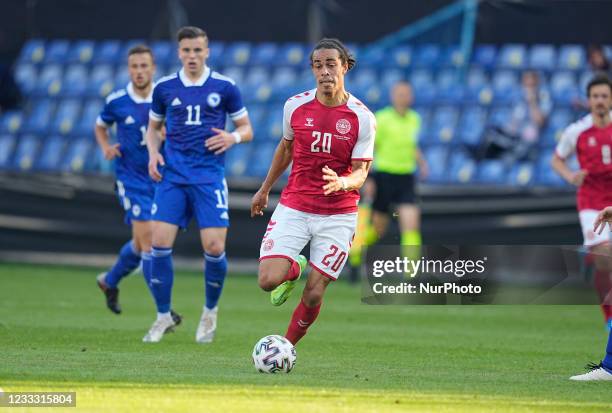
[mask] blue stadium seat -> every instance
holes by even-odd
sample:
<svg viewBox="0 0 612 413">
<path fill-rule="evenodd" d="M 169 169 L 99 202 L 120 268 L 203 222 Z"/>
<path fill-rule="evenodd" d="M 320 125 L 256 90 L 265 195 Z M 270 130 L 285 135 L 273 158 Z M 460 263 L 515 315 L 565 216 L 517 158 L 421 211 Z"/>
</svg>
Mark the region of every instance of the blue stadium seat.
<svg viewBox="0 0 612 413">
<path fill-rule="evenodd" d="M 298 74 L 295 68 L 289 67 L 279 67 L 272 75 L 270 83 L 274 85 L 273 92 L 273 96 L 278 100 L 283 100 L 304 90 L 299 87 L 301 86 L 298 81 Z"/>
<path fill-rule="evenodd" d="M 70 42 L 67 40 L 52 40 L 47 44 L 46 49 L 44 60 L 45 64 L 65 64 L 67 60 L 68 52 L 70 48 Z"/>
<path fill-rule="evenodd" d="M 548 120 L 546 128 L 540 140 L 541 147 L 554 147 L 559 140 L 564 129 L 572 123 L 574 119 L 573 112 L 567 108 L 557 108 L 552 111 Z"/>
<path fill-rule="evenodd" d="M 306 48 L 306 46 L 300 43 L 287 43 L 281 45 L 278 51 L 278 61 L 279 65 L 283 65 L 297 67 L 302 67 L 307 65 L 308 63 L 309 52 Z"/>
<path fill-rule="evenodd" d="M 265 42 L 253 46 L 251 56 L 250 64 L 252 65 L 273 66 L 276 62 L 276 58 L 278 54 L 278 47 L 277 43 L 269 42 Z"/>
<path fill-rule="evenodd" d="M 394 68 L 389 68 L 391 69 L 386 69 L 381 72 L 380 77 L 380 82 L 381 86 L 386 92 L 388 94 L 391 87 L 396 83 L 401 80 L 407 79 L 404 71 L 400 69 Z"/>
<path fill-rule="evenodd" d="M 259 136 L 264 140 L 268 140 L 277 141 L 282 137 L 283 133 L 283 108 L 280 106 L 277 107 L 273 106 L 269 106 L 268 115 L 265 124 L 264 128 Z"/>
<path fill-rule="evenodd" d="M 595 75 L 595 73 L 589 70 L 586 70 L 581 73 L 579 78 L 578 80 L 578 84 L 580 96 L 584 97 L 586 100 L 586 88 L 591 79 L 592 80 Z"/>
<path fill-rule="evenodd" d="M 515 72 L 506 70 L 495 71 L 491 82 L 494 96 L 496 103 L 509 103 L 513 102 L 519 93 L 520 85 L 518 77 Z"/>
<path fill-rule="evenodd" d="M 225 65 L 244 66 L 250 63 L 252 48 L 251 44 L 247 42 L 235 42 L 227 45 L 224 54 L 224 58 L 223 60 Z"/>
<path fill-rule="evenodd" d="M 573 73 L 568 71 L 560 71 L 553 74 L 550 81 L 550 89 L 554 102 L 558 104 L 569 105 L 575 100 L 580 98 L 580 94 L 576 80 L 576 79 Z"/>
<path fill-rule="evenodd" d="M 126 87 L 126 85 L 130 82 L 130 78 L 128 69 L 126 65 L 120 65 L 116 70 L 114 80 L 114 89 L 118 89 Z"/>
<path fill-rule="evenodd" d="M 251 67 L 248 71 L 246 76 L 244 80 L 244 85 L 249 86 L 254 86 L 259 85 L 265 82 L 269 82 L 271 78 L 270 71 L 267 66 L 254 66 L 256 67 Z"/>
<path fill-rule="evenodd" d="M 378 77 L 376 71 L 370 68 L 362 68 L 358 70 L 351 74 L 350 83 L 354 87 L 360 87 L 369 86 L 378 83 Z"/>
<path fill-rule="evenodd" d="M 92 136 L 95 122 L 101 111 L 103 107 L 104 101 L 100 99 L 90 99 L 85 101 L 83 107 L 83 111 L 78 119 L 78 123 L 72 133 L 83 136 Z"/>
<path fill-rule="evenodd" d="M 459 68 L 464 66 L 466 60 L 459 45 L 451 45 L 444 48 L 441 52 L 440 58 L 442 63 L 442 66 L 447 67 Z"/>
<path fill-rule="evenodd" d="M 154 56 L 156 65 L 165 67 L 171 64 L 174 64 L 178 62 L 177 52 L 174 42 L 166 41 L 156 41 L 152 42 L 150 46 Z"/>
<path fill-rule="evenodd" d="M 557 67 L 561 69 L 572 70 L 581 70 L 586 68 L 586 55 L 585 51 L 583 47 L 579 45 L 563 45 L 560 49 Z"/>
<path fill-rule="evenodd" d="M 499 105 L 493 107 L 490 112 L 489 117 L 487 124 L 492 126 L 503 127 L 507 126 L 511 120 L 512 112 L 511 107 L 504 105 Z"/>
<path fill-rule="evenodd" d="M 209 47 L 210 49 L 210 53 L 207 62 L 212 67 L 218 67 L 224 65 L 223 55 L 225 48 L 224 42 L 219 41 L 215 41 L 210 43 Z M 172 52 L 174 56 L 170 58 L 169 63 L 175 64 L 179 62 L 176 47 L 172 43 Z"/>
<path fill-rule="evenodd" d="M 7 133 L 14 134 L 18 133 L 23 125 L 23 119 L 24 117 L 22 111 L 12 110 L 8 111 L 0 114 L 0 133 Z"/>
<path fill-rule="evenodd" d="M 87 87 L 86 94 L 90 97 L 105 97 L 114 90 L 114 72 L 112 66 L 105 64 L 100 64 L 93 67 Z"/>
<path fill-rule="evenodd" d="M 459 77 L 459 72 L 455 69 L 444 69 L 439 72 L 436 80 L 437 96 L 438 103 L 447 104 L 458 104 L 462 102 L 465 94 L 464 84 Z"/>
<path fill-rule="evenodd" d="M 552 157 L 554 153 L 554 149 L 551 149 L 547 151 L 541 151 L 536 164 L 536 183 L 540 185 L 558 187 L 569 186 L 552 168 L 550 164 Z"/>
<path fill-rule="evenodd" d="M 13 163 L 12 167 L 21 171 L 28 171 L 32 169 L 37 158 L 41 145 L 41 141 L 39 137 L 35 135 L 23 135 L 18 138 L 14 156 L 13 157 Z"/>
<path fill-rule="evenodd" d="M 359 66 L 365 68 L 378 68 L 386 64 L 385 60 L 387 55 L 388 55 L 388 51 L 382 48 L 377 46 L 373 46 L 364 49 L 361 54 L 359 58 Z"/>
<path fill-rule="evenodd" d="M 493 45 L 477 45 L 473 51 L 472 60 L 473 64 L 482 67 L 486 69 L 490 69 L 494 67 L 496 62 L 497 56 L 497 48 Z"/>
<path fill-rule="evenodd" d="M 222 74 L 234 80 L 239 87 L 243 86 L 245 82 L 244 80 L 245 78 L 245 69 L 241 67 L 234 66 L 230 66 L 225 68 L 222 72 Z"/>
<path fill-rule="evenodd" d="M 435 139 L 431 139 L 430 127 L 431 119 L 431 111 L 428 107 L 420 106 L 411 108 L 418 113 L 421 119 L 421 125 L 418 137 L 418 141 L 419 145 L 433 146 L 432 144 L 436 143 Z"/>
<path fill-rule="evenodd" d="M 442 106 L 437 108 L 436 108 L 432 118 L 431 125 L 432 136 L 433 142 L 440 143 L 447 143 L 452 141 L 456 135 L 459 112 L 457 108 L 453 106 Z"/>
<path fill-rule="evenodd" d="M 429 175 L 426 181 L 433 183 L 440 183 L 448 181 L 447 162 L 449 151 L 449 147 L 446 145 L 434 145 L 423 148 L 424 156 L 427 161 L 429 169 Z"/>
<path fill-rule="evenodd" d="M 518 69 L 523 69 L 527 62 L 527 51 L 525 46 L 521 44 L 507 44 L 502 46 L 499 53 L 497 57 L 497 67 L 501 68 Z"/>
<path fill-rule="evenodd" d="M 45 42 L 40 39 L 33 39 L 26 42 L 26 43 L 21 50 L 18 62 L 23 63 L 37 64 L 41 63 L 44 59 L 46 50 Z"/>
<path fill-rule="evenodd" d="M 529 52 L 529 67 L 540 70 L 551 70 L 555 68 L 557 64 L 557 56 L 556 51 L 554 46 L 549 44 L 537 44 L 532 46 Z"/>
<path fill-rule="evenodd" d="M 37 71 L 35 65 L 30 63 L 18 63 L 14 70 L 14 75 L 15 81 L 19 88 L 22 93 L 26 96 L 31 94 L 35 88 L 37 83 Z"/>
<path fill-rule="evenodd" d="M 76 125 L 81 109 L 81 101 L 73 98 L 65 100 L 59 103 L 56 115 L 53 117 L 53 121 L 51 127 L 51 132 L 55 134 L 68 135 L 72 132 Z"/>
<path fill-rule="evenodd" d="M 244 80 L 244 84 L 242 87 L 242 92 L 246 101 L 251 102 L 258 102 L 263 103 L 269 101 L 272 96 L 273 89 L 273 85 L 270 81 L 271 77 L 268 68 L 261 66 L 256 66 L 249 70 Z"/>
<path fill-rule="evenodd" d="M 60 95 L 73 97 L 77 96 L 81 96 L 84 94 L 89 82 L 87 69 L 84 65 L 76 63 L 78 64 L 73 64 L 67 67 L 64 74 L 63 84 Z"/>
<path fill-rule="evenodd" d="M 391 63 L 397 67 L 404 69 L 408 68 L 413 65 L 413 61 L 412 48 L 409 46 L 399 46 L 391 50 Z"/>
<path fill-rule="evenodd" d="M 248 106 L 248 113 L 255 135 L 255 139 L 264 139 L 259 134 L 263 131 L 264 125 L 265 117 L 267 113 L 267 105 L 255 104 Z"/>
<path fill-rule="evenodd" d="M 51 122 L 55 107 L 54 101 L 46 98 L 32 102 L 30 113 L 24 123 L 22 131 L 26 133 L 40 134 L 47 132 Z"/>
<path fill-rule="evenodd" d="M 121 47 L 121 43 L 117 40 L 106 40 L 98 43 L 95 49 L 93 58 L 92 59 L 92 63 L 97 64 L 110 64 L 115 65 L 123 61 L 120 56 Z"/>
<path fill-rule="evenodd" d="M 247 171 L 249 176 L 262 177 L 266 176 L 277 145 L 277 143 L 268 141 L 269 142 L 261 142 L 255 145 L 252 151 L 247 169 Z"/>
<path fill-rule="evenodd" d="M 95 141 L 92 137 L 72 139 L 68 142 L 66 151 L 60 162 L 59 166 L 61 171 L 79 173 L 85 171 L 90 171 L 94 169 L 96 157 L 95 149 Z"/>
<path fill-rule="evenodd" d="M 471 103 L 478 103 L 482 105 L 489 105 L 493 99 L 493 95 L 492 90 L 489 86 L 488 78 L 484 70 L 479 67 L 473 67 L 468 70 L 465 81 L 465 92 L 464 101 Z"/>
<path fill-rule="evenodd" d="M 476 164 L 466 152 L 459 150 L 457 151 L 453 151 L 450 156 L 448 172 L 448 181 L 454 183 L 467 184 L 474 181 L 476 173 Z"/>
<path fill-rule="evenodd" d="M 474 106 L 470 107 L 465 107 L 459 121 L 457 134 L 461 142 L 469 146 L 475 147 L 479 145 L 486 125 L 487 114 L 485 109 L 479 106 Z"/>
<path fill-rule="evenodd" d="M 410 76 L 410 81 L 413 87 L 415 96 L 415 101 L 419 104 L 428 104 L 432 103 L 436 95 L 436 88 L 432 78 L 431 70 L 419 69 L 421 70 L 415 70 Z"/>
<path fill-rule="evenodd" d="M 69 50 L 65 61 L 69 64 L 77 63 L 84 64 L 89 64 L 93 58 L 94 54 L 95 46 L 95 42 L 91 40 L 80 40 L 75 42 Z"/>
<path fill-rule="evenodd" d="M 34 163 L 33 169 L 44 171 L 56 171 L 60 169 L 60 163 L 66 148 L 66 138 L 58 135 L 52 135 L 44 139 L 42 143 L 42 147 L 38 156 Z"/>
<path fill-rule="evenodd" d="M 32 94 L 39 96 L 54 96 L 58 95 L 62 88 L 62 67 L 58 64 L 51 64 L 43 67 L 39 74 L 36 85 L 32 91 Z"/>
<path fill-rule="evenodd" d="M 507 168 L 501 160 L 494 159 L 496 160 L 485 160 L 480 162 L 477 166 L 476 180 L 480 183 L 487 184 L 498 185 L 505 184 L 507 180 Z"/>
<path fill-rule="evenodd" d="M 413 55 L 413 66 L 420 68 L 435 68 L 439 63 L 441 53 L 440 46 L 436 44 L 424 44 L 418 46 L 415 51 Z"/>
<path fill-rule="evenodd" d="M 11 162 L 12 160 L 12 156 L 16 146 L 17 140 L 16 136 L 11 134 L 4 134 L 0 136 L 0 169 L 10 169 L 12 166 Z"/>
<path fill-rule="evenodd" d="M 254 140 L 253 144 L 243 145 L 237 145 L 233 147 L 227 152 L 225 160 L 225 169 L 229 177 L 240 177 L 244 176 L 249 165 L 250 154 L 251 154 L 253 147 L 256 144 Z"/>
<path fill-rule="evenodd" d="M 508 176 L 507 184 L 514 186 L 530 186 L 535 179 L 535 167 L 533 163 L 527 162 L 523 162 L 512 166 Z"/>
</svg>

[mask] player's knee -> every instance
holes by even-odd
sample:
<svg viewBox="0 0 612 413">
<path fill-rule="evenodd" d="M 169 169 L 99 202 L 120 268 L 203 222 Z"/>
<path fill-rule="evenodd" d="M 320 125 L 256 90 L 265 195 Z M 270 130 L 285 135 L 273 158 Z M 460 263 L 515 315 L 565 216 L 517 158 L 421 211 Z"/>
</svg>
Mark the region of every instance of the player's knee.
<svg viewBox="0 0 612 413">
<path fill-rule="evenodd" d="M 265 291 L 270 291 L 274 289 L 278 284 L 275 277 L 273 275 L 269 270 L 260 268 L 258 276 L 258 283 L 260 288 Z"/>
<path fill-rule="evenodd" d="M 206 254 L 214 256 L 218 256 L 222 254 L 225 250 L 225 246 L 223 242 L 217 240 L 213 240 L 211 241 L 207 241 L 204 246 L 204 250 Z"/>
</svg>

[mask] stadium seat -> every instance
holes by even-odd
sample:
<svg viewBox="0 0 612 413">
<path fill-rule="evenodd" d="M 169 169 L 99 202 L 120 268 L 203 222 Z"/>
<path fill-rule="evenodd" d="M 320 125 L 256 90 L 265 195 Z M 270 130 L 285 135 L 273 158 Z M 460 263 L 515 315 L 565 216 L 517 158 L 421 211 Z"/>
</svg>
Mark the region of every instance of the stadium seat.
<svg viewBox="0 0 612 413">
<path fill-rule="evenodd" d="M 89 137 L 83 137 L 68 141 L 66 152 L 62 158 L 59 166 L 61 171 L 78 173 L 93 169 L 96 157 L 95 150 L 95 142 L 93 138 Z"/>
<path fill-rule="evenodd" d="M 449 167 L 448 170 L 448 182 L 464 184 L 470 183 L 475 179 L 476 169 L 476 164 L 466 152 L 460 150 L 456 151 L 453 151 L 448 162 Z"/>
<path fill-rule="evenodd" d="M 413 71 L 410 77 L 410 81 L 414 90 L 415 100 L 419 105 L 423 104 L 424 105 L 432 103 L 434 101 L 436 94 L 436 87 L 433 81 L 431 71 L 423 69 Z"/>
<path fill-rule="evenodd" d="M 574 74 L 568 71 L 555 72 L 551 77 L 550 84 L 550 89 L 553 99 L 556 104 L 568 105 L 572 104 L 572 102 L 580 97 L 580 93 L 578 87 Z"/>
<path fill-rule="evenodd" d="M 497 68 L 518 69 L 523 69 L 527 62 L 527 51 L 525 46 L 520 44 L 507 44 L 502 46 L 499 53 L 497 57 Z"/>
<path fill-rule="evenodd" d="M 460 104 L 463 100 L 465 92 L 464 84 L 459 75 L 459 72 L 455 69 L 443 69 L 438 74 L 436 81 L 437 92 L 436 97 L 437 102 L 443 104 Z"/>
<path fill-rule="evenodd" d="M 58 95 L 62 88 L 62 67 L 58 64 L 52 64 L 48 65 L 45 65 L 40 72 L 34 88 L 32 91 L 33 94 L 39 96 L 54 96 Z"/>
<path fill-rule="evenodd" d="M 100 64 L 92 68 L 90 79 L 87 85 L 86 93 L 88 97 L 105 97 L 113 91 L 114 83 L 114 72 L 112 66 L 105 64 Z"/>
<path fill-rule="evenodd" d="M 554 147 L 558 142 L 564 129 L 572 123 L 574 119 L 573 112 L 567 108 L 556 108 L 551 113 L 545 130 L 540 140 L 540 145 L 543 147 Z"/>
<path fill-rule="evenodd" d="M 41 141 L 39 137 L 35 135 L 21 135 L 17 141 L 17 145 L 13 159 L 13 163 L 12 167 L 21 171 L 28 171 L 32 169 L 37 158 L 41 145 Z"/>
<path fill-rule="evenodd" d="M 298 93 L 304 90 L 301 87 L 296 69 L 289 67 L 278 67 L 273 74 L 270 83 L 275 86 L 272 91 L 274 99 L 284 101 L 289 97 Z"/>
<path fill-rule="evenodd" d="M 71 64 L 77 63 L 84 64 L 89 64 L 93 58 L 95 47 L 95 42 L 91 40 L 79 40 L 72 45 L 69 50 L 66 59 L 66 63 Z"/>
<path fill-rule="evenodd" d="M 150 46 L 154 56 L 155 62 L 157 66 L 165 67 L 171 64 L 177 63 L 178 59 L 175 44 L 174 42 L 166 41 L 156 41 L 152 42 Z"/>
<path fill-rule="evenodd" d="M 19 133 L 23 124 L 23 119 L 24 117 L 22 111 L 12 110 L 8 111 L 0 114 L 0 133 L 7 133 L 14 134 Z"/>
<path fill-rule="evenodd" d="M 120 65 L 117 69 L 115 73 L 114 82 L 114 90 L 120 89 L 121 88 L 125 88 L 130 81 L 131 79 L 130 78 L 128 69 L 126 65 Z"/>
<path fill-rule="evenodd" d="M 508 175 L 507 183 L 512 186 L 520 186 L 522 187 L 530 185 L 535 179 L 535 167 L 533 163 L 527 162 L 523 162 L 512 166 L 512 167 Z"/>
<path fill-rule="evenodd" d="M 572 70 L 581 70 L 586 68 L 586 55 L 585 51 L 583 47 L 579 45 L 564 45 L 560 47 L 558 60 L 557 67 L 561 69 Z"/>
<path fill-rule="evenodd" d="M 46 133 L 50 125 L 55 108 L 55 104 L 53 100 L 46 98 L 32 102 L 30 113 L 24 123 L 22 131 L 26 133 L 32 133 L 37 134 Z"/>
<path fill-rule="evenodd" d="M 274 108 L 269 106 L 270 110 L 268 111 L 268 115 L 265 124 L 264 128 L 261 135 L 262 140 L 269 140 L 276 141 L 282 137 L 283 133 L 283 110 L 282 106 Z"/>
<path fill-rule="evenodd" d="M 554 151 L 551 147 L 551 149 L 547 151 L 541 151 L 536 164 L 536 178 L 535 182 L 540 185 L 558 187 L 569 186 L 552 168 L 550 164 Z"/>
<path fill-rule="evenodd" d="M 253 46 L 251 56 L 250 64 L 258 66 L 273 66 L 276 62 L 276 58 L 278 54 L 278 47 L 276 43 L 270 42 L 265 42 Z"/>
<path fill-rule="evenodd" d="M 251 44 L 247 42 L 235 42 L 227 45 L 224 54 L 223 60 L 225 65 L 244 66 L 250 63 L 250 59 L 252 50 Z"/>
<path fill-rule="evenodd" d="M 244 86 L 256 86 L 270 81 L 271 77 L 270 71 L 267 66 L 254 66 L 249 69 L 244 79 Z"/>
<path fill-rule="evenodd" d="M 38 39 L 33 39 L 26 42 L 21 51 L 18 60 L 19 63 L 23 63 L 38 64 L 44 60 L 45 54 L 46 49 L 44 40 Z"/>
<path fill-rule="evenodd" d="M 460 117 L 457 132 L 458 137 L 463 144 L 473 147 L 479 146 L 486 124 L 486 120 L 487 114 L 485 109 L 479 106 L 473 106 L 471 107 L 465 107 L 461 116 Z"/>
<path fill-rule="evenodd" d="M 65 64 L 67 60 L 68 54 L 70 47 L 70 42 L 67 40 L 51 40 L 47 45 L 44 59 L 44 63 L 49 64 Z"/>
<path fill-rule="evenodd" d="M 9 169 L 12 167 L 11 162 L 13 153 L 15 149 L 17 140 L 16 136 L 12 134 L 4 134 L 0 136 L 0 169 Z"/>
<path fill-rule="evenodd" d="M 73 64 L 67 67 L 64 74 L 60 96 L 67 97 L 83 96 L 89 82 L 87 70 L 85 66 L 77 63 L 78 64 Z"/>
<path fill-rule="evenodd" d="M 256 145 L 254 140 L 253 144 L 243 145 L 237 145 L 233 147 L 227 152 L 225 160 L 225 169 L 229 177 L 241 177 L 245 175 L 248 166 L 251 153 L 254 145 Z"/>
<path fill-rule="evenodd" d="M 491 89 L 489 86 L 487 75 L 483 69 L 479 67 L 473 67 L 468 70 L 465 80 L 465 88 L 464 101 L 468 103 L 478 103 L 482 105 L 489 105 L 494 97 Z"/>
<path fill-rule="evenodd" d="M 399 46 L 391 49 L 391 63 L 398 68 L 405 69 L 409 68 L 413 63 L 412 48 L 409 46 Z"/>
<path fill-rule="evenodd" d="M 388 56 L 388 51 L 378 46 L 373 46 L 364 48 L 359 58 L 359 66 L 365 68 L 378 68 L 387 64 L 386 59 L 387 54 Z"/>
<path fill-rule="evenodd" d="M 453 106 L 443 106 L 436 108 L 431 121 L 431 130 L 433 142 L 438 143 L 447 143 L 452 141 L 456 135 L 457 124 L 459 116 L 459 113 L 457 108 Z"/>
<path fill-rule="evenodd" d="M 267 174 L 274 153 L 278 143 L 269 141 L 267 142 L 259 142 L 253 149 L 248 163 L 247 172 L 248 176 L 263 177 Z"/>
<path fill-rule="evenodd" d="M 215 41 L 210 43 L 210 52 L 209 57 L 207 61 L 211 67 L 215 68 L 224 65 L 223 55 L 225 48 L 224 42 L 219 41 Z M 168 64 L 174 64 L 179 62 L 176 47 L 175 45 L 171 43 L 171 48 L 173 56 L 169 56 Z"/>
<path fill-rule="evenodd" d="M 66 147 L 66 138 L 56 135 L 46 137 L 42 143 L 42 147 L 38 156 L 34 163 L 33 169 L 35 170 L 48 171 L 59 170 L 61 160 Z"/>
<path fill-rule="evenodd" d="M 490 69 L 494 67 L 496 62 L 497 56 L 497 48 L 493 45 L 477 45 L 474 49 L 472 56 L 472 63 L 476 65 L 486 69 Z"/>
<path fill-rule="evenodd" d="M 225 67 L 221 73 L 235 81 L 238 87 L 242 87 L 245 83 L 245 69 L 241 67 L 234 66 Z"/>
<path fill-rule="evenodd" d="M 96 120 L 100 113 L 103 107 L 104 101 L 100 99 L 90 99 L 86 101 L 85 100 L 83 110 L 79 118 L 76 126 L 73 131 L 73 133 L 82 136 L 88 136 L 93 139 L 92 135 Z"/>
<path fill-rule="evenodd" d="M 28 63 L 18 63 L 14 70 L 14 75 L 15 81 L 19 88 L 22 93 L 27 96 L 31 94 L 35 88 L 37 83 L 37 70 L 34 64 Z"/>
<path fill-rule="evenodd" d="M 507 70 L 501 70 L 495 72 L 491 81 L 494 98 L 497 103 L 512 103 L 518 95 L 520 86 L 519 80 L 517 75 L 515 72 Z"/>
<path fill-rule="evenodd" d="M 592 71 L 588 70 L 581 72 L 579 79 L 578 80 L 578 84 L 580 96 L 586 99 L 586 88 L 588 84 L 593 78 L 596 74 Z"/>
<path fill-rule="evenodd" d="M 263 139 L 266 137 L 258 135 L 263 131 L 265 118 L 267 112 L 266 105 L 254 104 L 248 106 L 248 113 L 255 135 L 254 139 Z"/>
<path fill-rule="evenodd" d="M 354 87 L 362 87 L 372 85 L 378 83 L 378 78 L 377 74 L 375 70 L 370 68 L 362 68 L 358 70 L 351 76 L 350 83 Z"/>
<path fill-rule="evenodd" d="M 380 77 L 380 83 L 383 90 L 388 94 L 391 87 L 396 83 L 401 80 L 407 79 L 404 71 L 400 69 L 394 68 L 389 68 L 391 69 L 386 69 L 381 72 Z"/>
<path fill-rule="evenodd" d="M 302 67 L 307 65 L 308 61 L 309 51 L 307 50 L 305 45 L 298 43 L 287 43 L 280 46 L 277 55 L 279 65 L 283 65 L 297 67 Z"/>
<path fill-rule="evenodd" d="M 107 40 L 98 43 L 95 49 L 94 55 L 92 59 L 92 63 L 97 64 L 108 64 L 115 65 L 119 63 L 124 63 L 120 57 L 121 43 L 116 40 Z"/>
<path fill-rule="evenodd" d="M 536 44 L 531 47 L 529 51 L 529 58 L 528 62 L 530 68 L 534 69 L 543 70 L 551 70 L 555 68 L 557 64 L 557 57 L 555 48 L 553 45 L 545 44 Z"/>
<path fill-rule="evenodd" d="M 67 135 L 71 133 L 76 125 L 81 109 L 81 101 L 76 99 L 69 99 L 59 102 L 56 115 L 53 117 L 53 121 L 51 127 L 51 132 L 55 134 Z"/>
<path fill-rule="evenodd" d="M 443 48 L 440 54 L 440 60 L 443 67 L 448 67 L 459 68 L 464 66 L 465 62 L 465 57 L 459 45 L 451 45 Z"/>
<path fill-rule="evenodd" d="M 436 44 L 424 44 L 416 47 L 416 48 L 413 54 L 413 66 L 419 68 L 428 68 L 432 69 L 436 67 L 440 62 L 441 52 L 440 47 Z"/>
<path fill-rule="evenodd" d="M 494 159 L 496 160 L 485 160 L 481 162 L 477 165 L 476 180 L 478 182 L 484 184 L 498 185 L 505 184 L 507 180 L 507 168 L 501 160 Z"/>
<path fill-rule="evenodd" d="M 504 127 L 508 125 L 511 119 L 512 113 L 512 109 L 508 106 L 504 105 L 500 105 L 492 108 L 490 112 L 489 117 L 487 124 L 493 126 L 500 127 Z"/>
<path fill-rule="evenodd" d="M 424 147 L 423 151 L 429 167 L 429 174 L 426 181 L 432 183 L 442 183 L 448 181 L 449 176 L 448 175 L 447 162 L 449 151 L 449 145 L 434 145 L 432 146 Z"/>
</svg>

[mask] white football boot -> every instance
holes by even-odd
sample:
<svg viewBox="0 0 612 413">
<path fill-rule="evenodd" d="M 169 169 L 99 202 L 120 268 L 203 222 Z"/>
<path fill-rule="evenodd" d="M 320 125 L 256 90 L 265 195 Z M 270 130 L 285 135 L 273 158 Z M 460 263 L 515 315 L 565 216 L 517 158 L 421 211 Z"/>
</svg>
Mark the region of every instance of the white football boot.
<svg viewBox="0 0 612 413">
<path fill-rule="evenodd" d="M 148 332 L 143 338 L 143 342 L 148 343 L 155 343 L 160 342 L 164 334 L 174 331 L 174 328 L 176 325 L 171 315 L 167 314 L 169 315 L 162 317 L 158 317 Z"/>
<path fill-rule="evenodd" d="M 217 319 L 218 307 L 214 307 L 213 309 L 209 309 L 205 307 L 200 320 L 196 334 L 196 343 L 211 343 L 214 338 L 217 325 Z"/>
<path fill-rule="evenodd" d="M 597 365 L 595 364 L 590 364 L 586 367 L 591 370 L 586 373 L 579 375 L 577 375 L 570 377 L 570 380 L 575 381 L 612 381 L 612 373 L 610 373 L 604 369 L 601 363 Z"/>
</svg>

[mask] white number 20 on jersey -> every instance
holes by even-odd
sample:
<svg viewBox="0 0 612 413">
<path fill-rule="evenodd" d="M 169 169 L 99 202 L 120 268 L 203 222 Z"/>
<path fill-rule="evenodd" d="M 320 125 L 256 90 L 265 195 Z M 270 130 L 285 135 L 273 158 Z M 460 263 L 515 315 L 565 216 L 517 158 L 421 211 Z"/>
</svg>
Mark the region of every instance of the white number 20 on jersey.
<svg viewBox="0 0 612 413">
<path fill-rule="evenodd" d="M 311 143 L 311 152 L 320 152 L 331 153 L 331 149 L 332 133 L 323 133 L 323 134 L 319 131 L 312 131 L 312 137 L 316 139 Z"/>
</svg>

